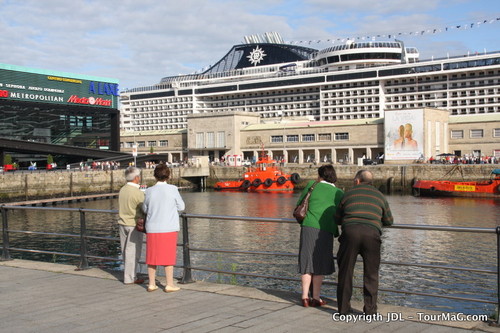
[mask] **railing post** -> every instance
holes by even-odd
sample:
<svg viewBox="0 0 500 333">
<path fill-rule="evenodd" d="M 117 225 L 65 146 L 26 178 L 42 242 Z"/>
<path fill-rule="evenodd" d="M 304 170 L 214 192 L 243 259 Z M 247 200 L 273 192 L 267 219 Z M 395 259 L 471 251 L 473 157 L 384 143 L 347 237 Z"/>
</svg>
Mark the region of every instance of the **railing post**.
<svg viewBox="0 0 500 333">
<path fill-rule="evenodd" d="M 183 284 L 196 282 L 192 278 L 190 255 L 189 244 L 189 236 L 188 219 L 185 214 L 181 214 L 183 225 L 183 267 L 184 267 L 183 276 L 180 282 Z"/>
<path fill-rule="evenodd" d="M 497 244 L 497 307 L 496 312 L 497 320 L 496 324 L 500 326 L 500 226 L 496 226 Z"/>
<path fill-rule="evenodd" d="M 7 210 L 3 204 L 1 208 L 2 222 L 2 229 L 3 247 L 1 261 L 6 261 L 11 260 L 9 252 L 9 246 L 10 248 L 9 239 L 8 227 L 7 214 Z"/>
<path fill-rule="evenodd" d="M 77 270 L 81 270 L 88 269 L 89 267 L 87 257 L 87 238 L 86 240 L 87 233 L 86 226 L 85 213 L 82 208 L 79 209 L 80 215 L 80 263 L 77 269 Z"/>
</svg>

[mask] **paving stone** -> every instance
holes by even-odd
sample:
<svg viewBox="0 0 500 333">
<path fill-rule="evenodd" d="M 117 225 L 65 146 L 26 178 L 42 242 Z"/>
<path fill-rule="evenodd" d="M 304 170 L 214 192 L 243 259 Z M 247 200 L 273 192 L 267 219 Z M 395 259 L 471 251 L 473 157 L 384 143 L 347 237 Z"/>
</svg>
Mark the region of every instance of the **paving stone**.
<svg viewBox="0 0 500 333">
<path fill-rule="evenodd" d="M 161 290 L 147 294 L 144 284 L 127 286 L 117 280 L 117 274 L 106 273 L 99 270 L 77 271 L 63 265 L 50 264 L 46 266 L 41 262 L 16 261 L 0 262 L 0 333 L 61 332 L 83 333 L 88 332 L 195 332 L 309 332 L 338 332 L 342 331 L 365 332 L 433 332 L 466 332 L 452 322 L 445 326 L 431 323 L 414 321 L 372 322 L 361 321 L 354 323 L 334 321 L 331 316 L 336 312 L 333 299 L 325 308 L 304 308 L 298 304 L 297 295 L 244 287 L 210 284 L 205 282 L 182 285 L 181 291 L 174 293 L 165 293 Z M 408 316 L 422 310 L 390 306 L 379 306 L 383 310 L 402 313 Z M 469 330 L 498 332 L 482 323 L 465 323 Z"/>
</svg>

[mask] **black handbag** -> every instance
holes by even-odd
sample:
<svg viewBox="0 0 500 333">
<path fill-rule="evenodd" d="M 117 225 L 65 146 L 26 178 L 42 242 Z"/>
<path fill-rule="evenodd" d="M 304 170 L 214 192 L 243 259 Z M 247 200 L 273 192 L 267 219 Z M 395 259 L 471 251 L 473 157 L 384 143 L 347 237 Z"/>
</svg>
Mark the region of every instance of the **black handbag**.
<svg viewBox="0 0 500 333">
<path fill-rule="evenodd" d="M 136 230 L 140 232 L 146 233 L 146 217 L 142 218 L 138 218 L 136 222 Z"/>
<path fill-rule="evenodd" d="M 293 215 L 299 224 L 303 224 L 302 223 L 305 218 L 307 214 L 309 202 L 309 199 L 314 188 L 318 182 L 315 182 L 309 189 L 307 193 L 300 204 L 294 209 L 293 214 Z"/>
</svg>

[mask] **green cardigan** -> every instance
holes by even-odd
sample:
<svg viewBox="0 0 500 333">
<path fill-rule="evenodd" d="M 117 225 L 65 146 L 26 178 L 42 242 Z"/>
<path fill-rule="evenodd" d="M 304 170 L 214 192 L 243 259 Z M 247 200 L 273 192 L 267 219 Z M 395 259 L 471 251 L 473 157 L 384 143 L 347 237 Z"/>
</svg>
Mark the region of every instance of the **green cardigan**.
<svg viewBox="0 0 500 333">
<path fill-rule="evenodd" d="M 344 192 L 330 183 L 324 182 L 319 182 L 312 192 L 309 202 L 308 212 L 301 226 L 307 226 L 330 232 L 336 237 L 339 235 L 338 227 L 335 218 L 336 210 L 342 198 Z M 300 204 L 311 186 L 313 185 L 314 181 L 310 181 L 302 192 L 297 204 L 298 206 Z"/>
</svg>

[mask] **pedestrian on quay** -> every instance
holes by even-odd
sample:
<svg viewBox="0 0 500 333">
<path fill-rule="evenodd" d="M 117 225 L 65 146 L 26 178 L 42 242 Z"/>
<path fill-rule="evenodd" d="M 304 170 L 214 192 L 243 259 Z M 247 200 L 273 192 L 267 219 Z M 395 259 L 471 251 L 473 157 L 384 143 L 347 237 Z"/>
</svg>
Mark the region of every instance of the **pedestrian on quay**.
<svg viewBox="0 0 500 333">
<path fill-rule="evenodd" d="M 309 199 L 309 204 L 307 214 L 301 226 L 298 265 L 301 276 L 302 290 L 302 306 L 307 307 L 312 306 L 316 307 L 325 305 L 327 303 L 320 296 L 322 283 L 325 275 L 332 275 L 335 271 L 333 249 L 333 238 L 338 236 L 338 227 L 335 220 L 335 215 L 336 209 L 343 195 L 343 191 L 335 186 L 337 179 L 335 168 L 331 165 L 324 165 L 318 168 L 318 178 L 314 181 L 310 181 L 304 189 L 298 201 L 297 206 L 301 203 L 304 198 L 311 187 L 315 186 Z M 312 295 L 308 295 L 312 282 Z"/>
<path fill-rule="evenodd" d="M 119 221 L 118 219 L 121 250 L 124 263 L 124 277 L 123 282 L 126 284 L 142 284 L 145 280 L 137 278 L 137 270 L 138 264 L 141 254 L 143 234 L 135 229 L 137 219 L 143 217 L 142 206 L 144 199 L 144 192 L 140 190 L 141 174 L 141 170 L 135 167 L 130 167 L 125 170 L 125 178 L 127 182 L 119 191 Z"/>
<path fill-rule="evenodd" d="M 176 186 L 166 183 L 170 176 L 170 169 L 163 163 L 156 166 L 154 170 L 154 176 L 157 181 L 155 185 L 146 190 L 145 199 L 143 208 L 147 215 L 146 254 L 146 263 L 148 267 L 149 284 L 147 289 L 148 293 L 157 290 L 156 279 L 156 269 L 158 265 L 165 266 L 166 285 L 164 289 L 165 292 L 174 292 L 181 289 L 175 285 L 173 279 L 173 271 L 176 260 L 177 238 L 179 229 L 179 211 L 184 210 L 185 206 L 184 202 Z"/>
<path fill-rule="evenodd" d="M 393 217 L 388 202 L 382 193 L 372 185 L 373 177 L 372 173 L 366 170 L 359 170 L 354 177 L 354 187 L 346 192 L 337 210 L 336 218 L 342 230 L 339 240 L 340 244 L 337 256 L 339 271 L 337 292 L 338 312 L 345 315 L 351 311 L 351 303 L 353 274 L 358 254 L 363 257 L 364 305 L 363 311 L 366 315 L 373 315 L 377 313 L 377 300 L 381 251 L 381 242 L 382 226 L 389 226 L 393 224 Z"/>
</svg>

